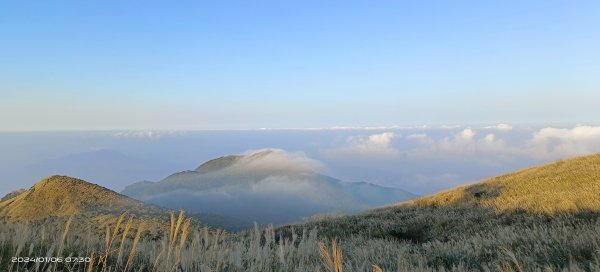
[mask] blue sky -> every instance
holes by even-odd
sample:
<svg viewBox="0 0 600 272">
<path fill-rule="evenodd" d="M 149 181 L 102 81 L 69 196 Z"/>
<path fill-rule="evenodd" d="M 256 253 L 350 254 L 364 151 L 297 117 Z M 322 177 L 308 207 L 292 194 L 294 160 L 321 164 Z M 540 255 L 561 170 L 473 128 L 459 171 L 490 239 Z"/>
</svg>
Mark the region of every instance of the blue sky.
<svg viewBox="0 0 600 272">
<path fill-rule="evenodd" d="M 600 113 L 600 79 L 597 75 L 600 62 L 600 3 L 596 1 L 223 1 L 3 1 L 0 5 L 0 130 L 209 129 L 227 129 L 434 124 L 517 123 L 595 123 Z"/>
</svg>

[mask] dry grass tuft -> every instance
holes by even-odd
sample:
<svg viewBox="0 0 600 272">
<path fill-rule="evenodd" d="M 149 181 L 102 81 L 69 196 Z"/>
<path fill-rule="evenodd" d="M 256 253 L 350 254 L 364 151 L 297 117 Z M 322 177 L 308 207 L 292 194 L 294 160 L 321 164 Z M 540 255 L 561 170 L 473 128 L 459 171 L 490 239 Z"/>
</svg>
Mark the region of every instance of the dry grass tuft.
<svg viewBox="0 0 600 272">
<path fill-rule="evenodd" d="M 67 222 L 66 222 L 64 231 L 61 237 L 61 239 L 57 248 L 57 255 L 55 256 L 61 256 L 63 252 L 64 244 L 65 241 L 69 232 L 73 220 L 73 216 L 70 216 Z"/>
<path fill-rule="evenodd" d="M 341 249 L 338 245 L 336 240 L 332 240 L 331 255 L 327 246 L 324 242 L 319 242 L 319 251 L 321 256 L 322 262 L 328 272 L 343 272 L 343 258 Z"/>
<path fill-rule="evenodd" d="M 372 272 L 384 272 L 384 270 L 380 267 L 377 265 L 373 264 L 372 267 Z"/>
<path fill-rule="evenodd" d="M 137 232 L 133 241 L 133 242 L 127 262 L 125 266 L 124 271 L 128 271 L 128 269 L 133 260 L 136 253 L 136 250 L 141 237 L 141 235 L 144 229 L 144 223 L 142 222 L 138 228 Z"/>
</svg>

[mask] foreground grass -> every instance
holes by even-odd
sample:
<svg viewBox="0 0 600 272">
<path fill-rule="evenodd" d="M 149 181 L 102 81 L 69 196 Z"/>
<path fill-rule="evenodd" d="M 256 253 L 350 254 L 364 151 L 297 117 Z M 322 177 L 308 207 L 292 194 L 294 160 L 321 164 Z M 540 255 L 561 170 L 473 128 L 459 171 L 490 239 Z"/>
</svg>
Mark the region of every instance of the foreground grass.
<svg viewBox="0 0 600 272">
<path fill-rule="evenodd" d="M 31 224 L 5 224 L 0 227 L 0 266 L 3 271 L 337 271 L 594 271 L 600 271 L 600 216 L 594 213 L 566 214 L 553 217 L 539 216 L 518 212 L 499 216 L 488 210 L 469 208 L 451 210 L 437 207 L 429 207 L 424 210 L 412 207 L 398 210 L 394 216 L 388 213 L 372 214 L 366 218 L 358 216 L 325 220 L 277 229 L 271 227 L 233 234 L 194 225 L 182 215 L 172 217 L 170 229 L 159 237 L 147 235 L 143 226 L 133 226 L 128 216 L 124 215 L 109 225 L 102 236 L 93 231 L 82 232 L 68 228 L 72 222 L 66 221 L 60 228 Z M 91 263 L 52 264 L 48 263 L 11 263 L 14 256 L 38 256 L 42 257 L 63 256 L 76 256 L 91 257 Z"/>
<path fill-rule="evenodd" d="M 412 206 L 389 210 L 382 210 L 368 214 L 322 220 L 306 223 L 301 227 L 318 229 L 322 237 L 334 237 L 340 238 L 345 255 L 356 264 L 362 264 L 358 271 L 362 271 L 371 263 L 380 265 L 390 271 L 426 271 L 445 270 L 468 271 L 567 271 L 600 271 L 600 214 L 593 212 L 562 214 L 553 216 L 543 215 L 535 215 L 520 211 L 498 214 L 494 210 L 478 207 L 416 207 Z M 292 231 L 288 228 L 281 228 L 281 232 L 286 234 Z"/>
</svg>

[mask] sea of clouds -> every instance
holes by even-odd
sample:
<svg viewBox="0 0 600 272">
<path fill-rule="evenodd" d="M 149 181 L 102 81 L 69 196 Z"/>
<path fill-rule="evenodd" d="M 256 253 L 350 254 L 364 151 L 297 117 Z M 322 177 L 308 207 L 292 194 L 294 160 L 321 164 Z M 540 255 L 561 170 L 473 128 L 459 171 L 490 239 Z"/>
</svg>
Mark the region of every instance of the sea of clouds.
<svg viewBox="0 0 600 272">
<path fill-rule="evenodd" d="M 394 126 L 384 127 L 354 127 L 270 129 L 227 131 L 124 131 L 102 132 L 40 132 L 0 133 L 0 194 L 19 188 L 26 188 L 45 176 L 56 174 L 74 175 L 118 191 L 130 184 L 142 180 L 159 180 L 175 172 L 194 169 L 205 161 L 229 154 L 242 154 L 271 147 L 283 151 L 258 165 L 242 165 L 249 168 L 272 167 L 310 169 L 347 181 L 363 181 L 400 188 L 419 194 L 426 194 L 537 164 L 582 155 L 600 152 L 600 126 L 588 125 L 571 125 L 567 126 L 493 124 L 485 125 Z"/>
</svg>

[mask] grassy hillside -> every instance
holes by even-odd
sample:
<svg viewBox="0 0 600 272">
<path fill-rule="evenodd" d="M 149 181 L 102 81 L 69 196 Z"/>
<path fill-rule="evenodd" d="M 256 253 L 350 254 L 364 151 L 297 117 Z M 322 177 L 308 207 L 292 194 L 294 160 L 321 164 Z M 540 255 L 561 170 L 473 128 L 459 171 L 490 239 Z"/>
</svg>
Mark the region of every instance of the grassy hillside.
<svg viewBox="0 0 600 272">
<path fill-rule="evenodd" d="M 457 206 L 474 205 L 492 208 L 497 211 L 502 212 L 521 210 L 533 213 L 554 214 L 567 212 L 600 211 L 600 154 L 579 157 L 530 168 L 516 172 L 491 178 L 475 184 L 456 188 L 430 196 L 420 198 L 401 205 L 413 205 L 426 206 L 430 205 L 447 206 Z"/>
</svg>

